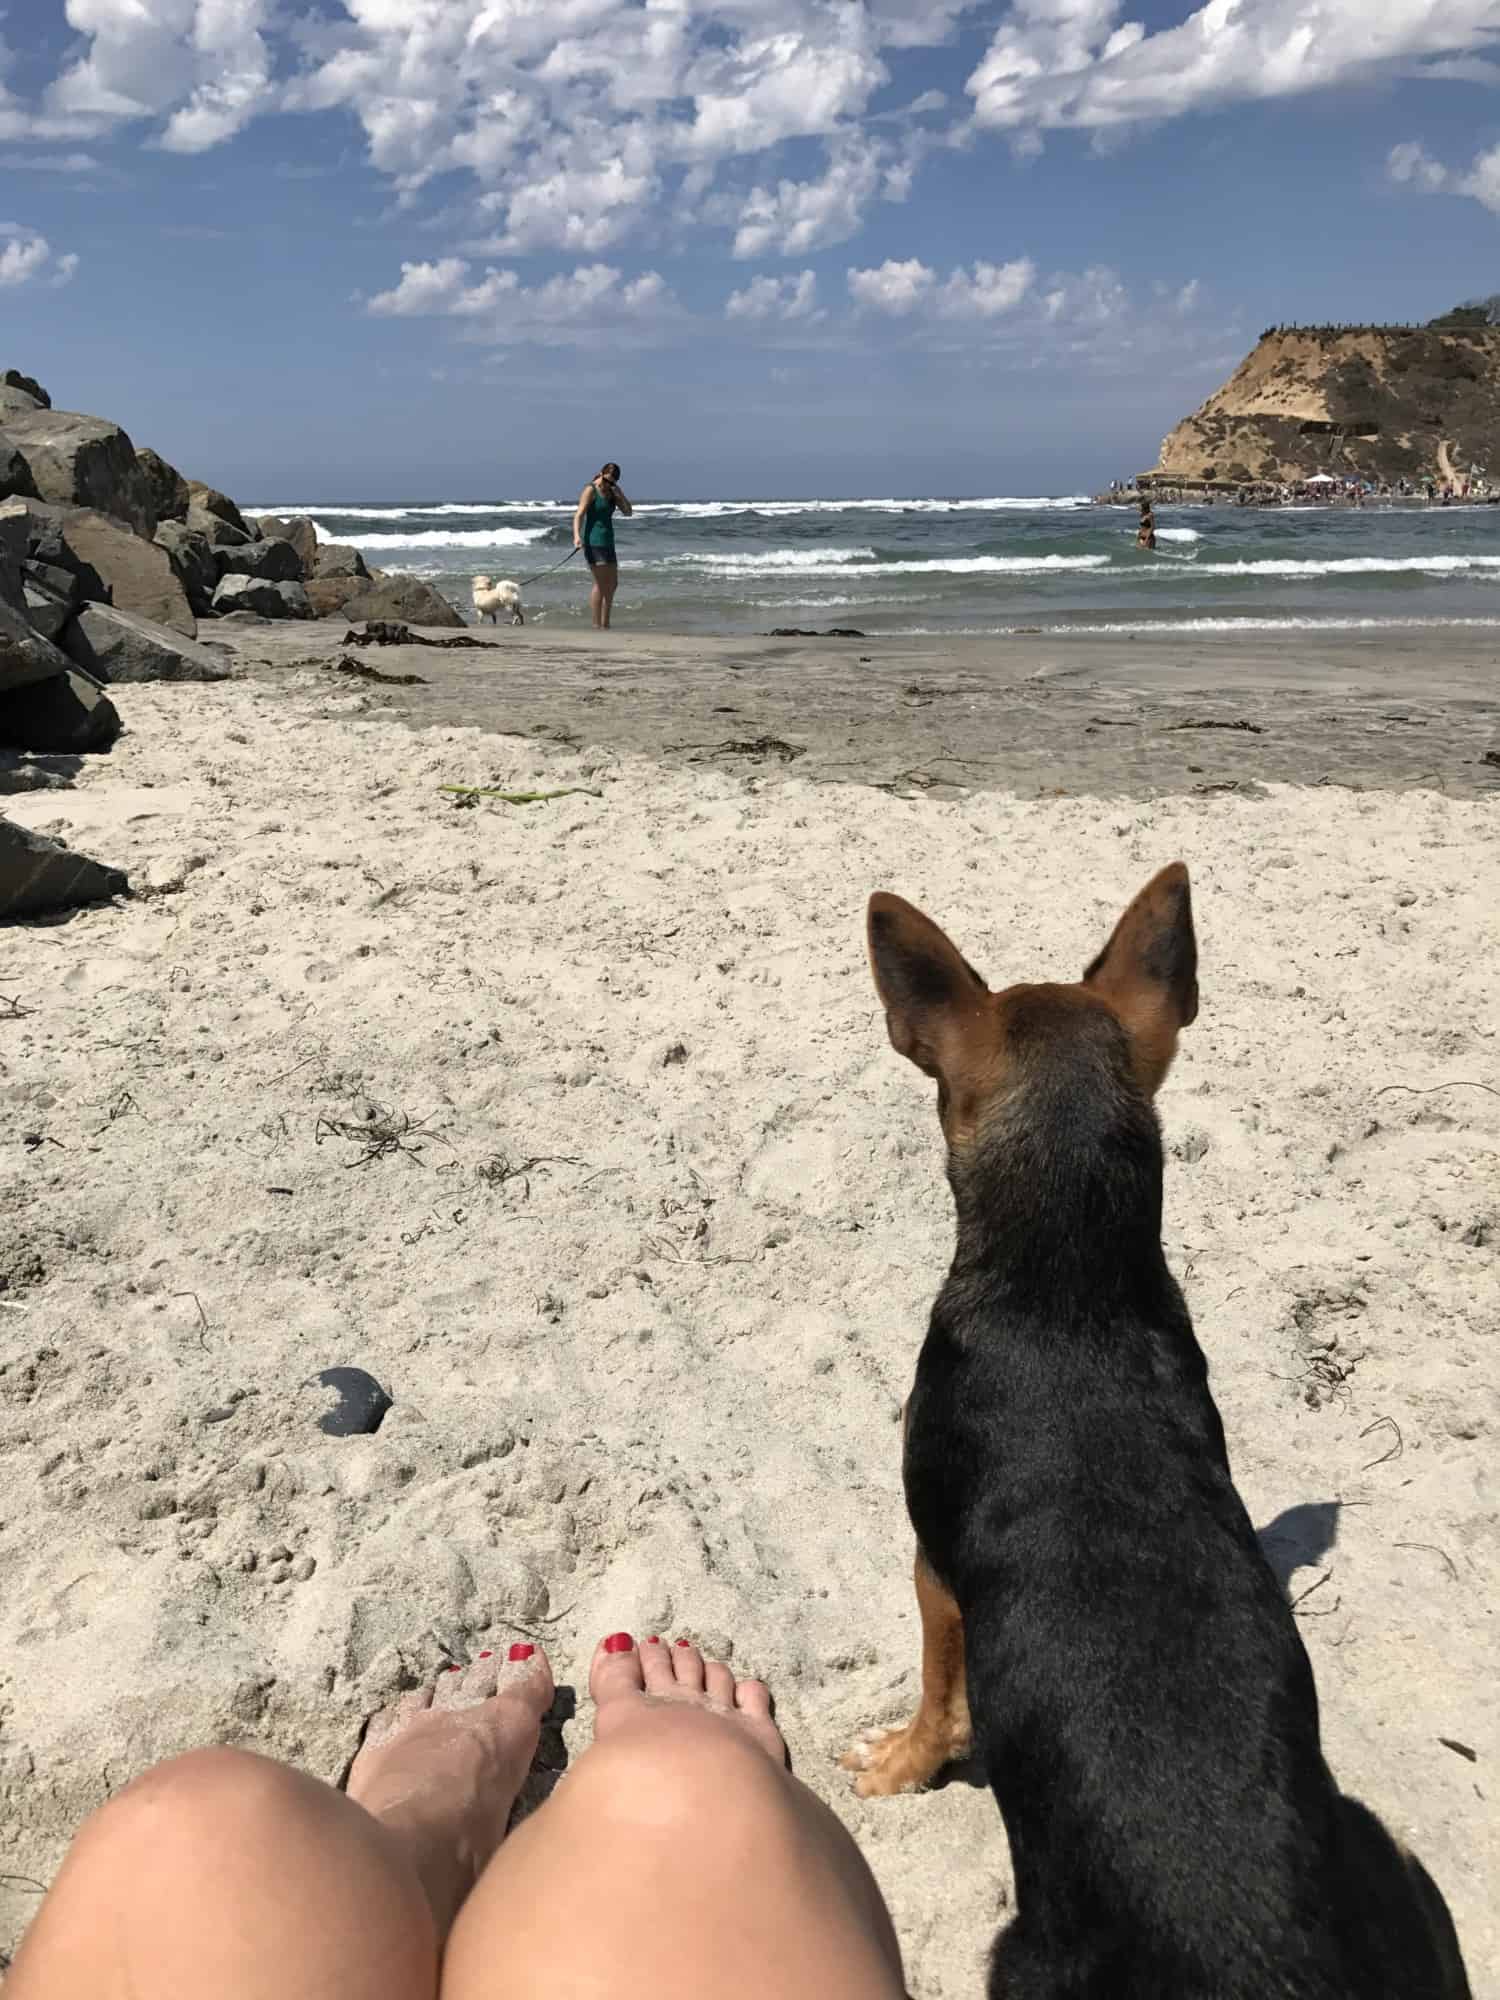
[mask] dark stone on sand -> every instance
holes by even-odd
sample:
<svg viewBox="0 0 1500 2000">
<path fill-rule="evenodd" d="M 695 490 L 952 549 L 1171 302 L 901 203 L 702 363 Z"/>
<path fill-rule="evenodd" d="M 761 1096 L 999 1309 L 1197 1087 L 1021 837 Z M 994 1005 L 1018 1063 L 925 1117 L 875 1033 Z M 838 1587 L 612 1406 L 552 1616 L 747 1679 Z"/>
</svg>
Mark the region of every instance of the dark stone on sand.
<svg viewBox="0 0 1500 2000">
<path fill-rule="evenodd" d="M 319 1428 L 326 1434 L 337 1437 L 374 1434 L 394 1400 L 367 1371 L 353 1367 L 337 1366 L 324 1369 L 305 1386 L 332 1390 L 338 1400 L 319 1419 Z"/>
<path fill-rule="evenodd" d="M 0 820 L 0 920 L 20 918 L 106 899 L 129 889 L 124 871 L 103 865 L 6 820 Z"/>
<path fill-rule="evenodd" d="M 196 636 L 196 620 L 184 589 L 165 548 L 130 531 L 121 521 L 95 509 L 65 510 L 55 526 L 62 553 L 59 566 L 72 569 L 79 578 L 82 594 L 166 626 L 190 639 Z M 99 578 L 102 588 L 90 588 L 89 575 Z"/>
<path fill-rule="evenodd" d="M 443 628 L 462 628 L 465 622 L 456 609 L 429 584 L 412 577 L 392 577 L 383 583 L 371 585 L 346 602 L 343 614 L 351 620 L 397 620 L 411 624 Z"/>
<path fill-rule="evenodd" d="M 28 614 L 0 604 L 0 696 L 47 681 L 66 673 L 69 663 L 67 657 L 43 634 L 34 629 Z"/>
<path fill-rule="evenodd" d="M 347 601 L 363 588 L 362 579 L 352 576 L 316 576 L 308 580 L 304 586 L 314 616 L 321 618 L 342 614 Z"/>
<path fill-rule="evenodd" d="M 862 639 L 869 636 L 857 628 L 827 628 L 822 631 L 805 628 L 773 628 L 768 636 L 798 638 L 818 638 L 818 637 Z"/>
<path fill-rule="evenodd" d="M 107 749 L 120 734 L 120 715 L 97 681 L 85 672 L 71 668 L 47 680 L 0 694 L 0 745 L 43 754 L 80 754 Z"/>
<path fill-rule="evenodd" d="M 271 583 L 302 582 L 304 573 L 303 560 L 290 540 L 273 536 L 237 547 L 219 549 L 215 555 L 220 576 L 235 574 L 257 577 Z"/>
<path fill-rule="evenodd" d="M 137 450 L 137 462 L 144 476 L 158 523 L 170 520 L 185 521 L 190 502 L 190 490 L 187 480 L 171 464 L 149 447 Z"/>
<path fill-rule="evenodd" d="M 223 577 L 214 594 L 214 609 L 221 615 L 245 611 L 272 618 L 311 618 L 313 614 L 306 592 L 299 582 L 272 582 L 260 577 L 231 572 Z"/>
<path fill-rule="evenodd" d="M 261 516 L 251 518 L 251 524 L 258 529 L 262 537 L 291 543 L 301 560 L 303 575 L 311 575 L 315 570 L 318 545 L 315 527 L 311 519 L 305 516 L 289 517 Z"/>
<path fill-rule="evenodd" d="M 214 548 L 205 534 L 176 519 L 167 519 L 159 525 L 154 540 L 163 549 L 196 617 L 211 615 L 213 594 L 218 582 L 220 571 Z"/>
<path fill-rule="evenodd" d="M 160 681 L 216 681 L 231 678 L 231 672 L 218 655 L 154 621 L 109 605 L 87 604 L 77 614 L 61 642 L 74 663 L 105 683 Z"/>
</svg>

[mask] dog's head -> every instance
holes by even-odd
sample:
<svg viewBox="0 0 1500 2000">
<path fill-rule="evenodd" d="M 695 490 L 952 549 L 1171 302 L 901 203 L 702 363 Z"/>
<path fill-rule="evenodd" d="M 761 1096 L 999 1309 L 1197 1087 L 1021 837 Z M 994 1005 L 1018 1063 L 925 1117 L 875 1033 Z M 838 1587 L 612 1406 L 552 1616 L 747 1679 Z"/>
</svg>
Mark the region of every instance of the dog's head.
<svg viewBox="0 0 1500 2000">
<path fill-rule="evenodd" d="M 993 993 L 938 926 L 898 895 L 874 894 L 867 914 L 870 958 L 892 1045 L 937 1082 L 939 1115 L 955 1166 L 1009 1106 L 1056 1081 L 1065 1086 L 1057 1102 L 1080 1080 L 1139 1099 L 1154 1097 L 1172 1062 L 1180 1029 L 1192 1023 L 1198 1011 L 1197 954 L 1187 869 L 1176 862 L 1155 876 L 1128 907 L 1105 946 L 1076 984 L 1021 984 Z"/>
<path fill-rule="evenodd" d="M 486 575 L 477 575 L 472 580 L 472 592 L 476 595 L 487 592 L 492 588 L 491 579 Z"/>
</svg>

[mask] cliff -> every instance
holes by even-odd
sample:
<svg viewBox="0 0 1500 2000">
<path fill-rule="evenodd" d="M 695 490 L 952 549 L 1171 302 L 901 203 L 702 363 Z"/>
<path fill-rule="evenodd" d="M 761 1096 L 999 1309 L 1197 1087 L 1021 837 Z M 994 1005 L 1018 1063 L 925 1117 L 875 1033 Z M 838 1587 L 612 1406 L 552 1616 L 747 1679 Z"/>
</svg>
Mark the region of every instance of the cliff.
<svg viewBox="0 0 1500 2000">
<path fill-rule="evenodd" d="M 1319 472 L 1356 473 L 1377 479 L 1450 477 L 1474 464 L 1500 472 L 1500 327 L 1305 328 L 1269 331 L 1226 383 L 1164 439 L 1157 468 L 1143 477 L 1168 482 L 1242 483 L 1254 480 L 1293 480 Z"/>
</svg>

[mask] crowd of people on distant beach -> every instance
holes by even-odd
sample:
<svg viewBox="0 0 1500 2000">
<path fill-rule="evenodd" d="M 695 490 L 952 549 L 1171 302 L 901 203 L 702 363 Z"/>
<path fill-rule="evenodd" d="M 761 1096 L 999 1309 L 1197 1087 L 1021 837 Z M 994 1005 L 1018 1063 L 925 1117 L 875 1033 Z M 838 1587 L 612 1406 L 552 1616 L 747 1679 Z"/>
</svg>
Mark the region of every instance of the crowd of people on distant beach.
<svg viewBox="0 0 1500 2000">
<path fill-rule="evenodd" d="M 1443 506 L 1466 502 L 1500 503 L 1500 488 L 1480 468 L 1476 467 L 1448 482 L 1429 476 L 1419 479 L 1374 480 L 1356 476 L 1315 475 L 1295 480 L 1246 482 L 1237 486 L 1166 482 L 1147 477 L 1112 482 L 1107 492 L 1096 496 L 1098 504 L 1138 505 L 1147 497 L 1159 503 L 1267 507 L 1316 504 L 1358 506 L 1395 503 Z"/>
</svg>

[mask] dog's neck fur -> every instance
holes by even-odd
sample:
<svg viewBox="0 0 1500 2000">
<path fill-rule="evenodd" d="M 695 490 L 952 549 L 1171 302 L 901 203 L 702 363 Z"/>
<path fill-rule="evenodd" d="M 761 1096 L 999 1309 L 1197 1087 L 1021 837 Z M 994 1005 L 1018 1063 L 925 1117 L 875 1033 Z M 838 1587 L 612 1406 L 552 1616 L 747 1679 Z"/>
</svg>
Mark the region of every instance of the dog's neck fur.
<svg viewBox="0 0 1500 2000">
<path fill-rule="evenodd" d="M 988 1303 L 1070 1324 L 1094 1324 L 1127 1308 L 1154 1318 L 1174 1291 L 1160 1244 L 1163 1165 L 1159 1127 L 1150 1103 L 1109 1051 L 1082 1049 L 1032 1070 L 1002 1102 L 992 1105 L 972 1145 L 949 1155 L 949 1179 L 955 1201 L 957 1240 L 949 1284 L 974 1304 L 977 1290 Z"/>
</svg>

